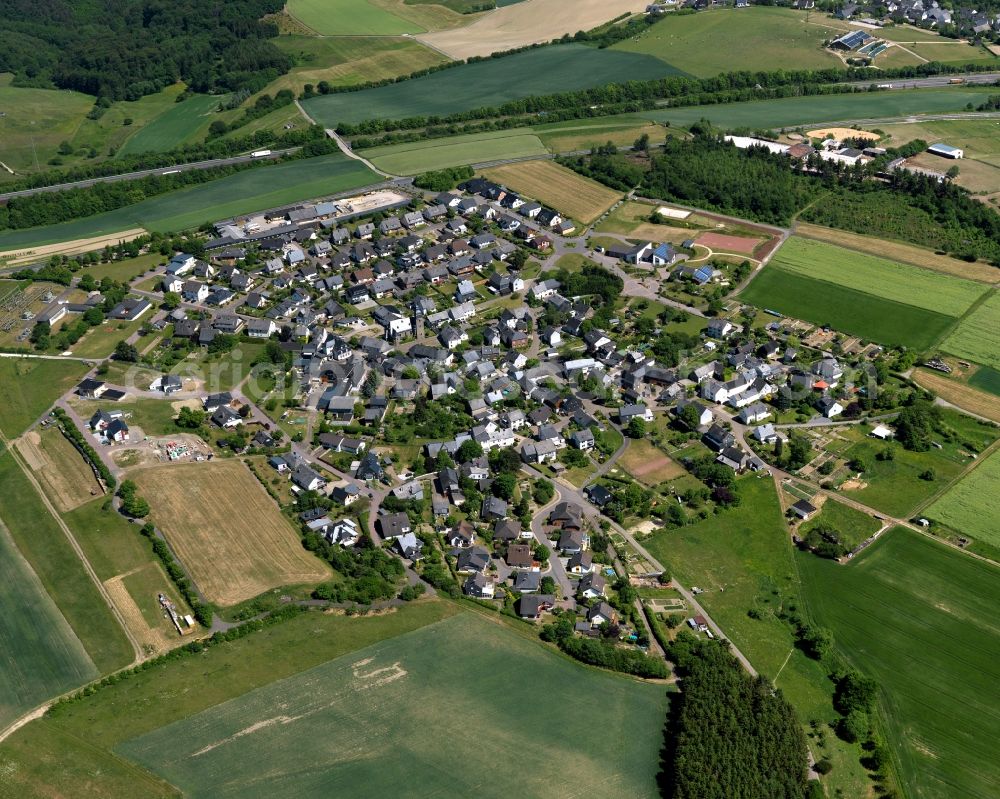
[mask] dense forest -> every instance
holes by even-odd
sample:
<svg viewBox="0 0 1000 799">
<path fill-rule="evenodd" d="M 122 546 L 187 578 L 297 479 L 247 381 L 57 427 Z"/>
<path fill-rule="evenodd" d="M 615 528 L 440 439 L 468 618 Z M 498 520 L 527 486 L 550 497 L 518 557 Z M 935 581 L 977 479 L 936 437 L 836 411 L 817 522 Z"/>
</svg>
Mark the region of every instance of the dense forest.
<svg viewBox="0 0 1000 799">
<path fill-rule="evenodd" d="M 803 799 L 807 794 L 807 749 L 804 735 L 790 703 L 763 677 L 751 677 L 721 643 L 697 639 L 683 632 L 672 645 L 669 657 L 676 663 L 682 692 L 673 700 L 665 738 L 666 747 L 661 784 L 663 795 L 671 799 Z"/>
<path fill-rule="evenodd" d="M 20 85 L 55 86 L 117 100 L 135 100 L 182 79 L 197 92 L 228 91 L 244 88 L 258 90 L 291 67 L 291 59 L 267 40 L 277 35 L 277 26 L 260 21 L 264 15 L 282 10 L 283 0 L 55 0 L 0 0 L 0 72 L 12 72 Z"/>
</svg>

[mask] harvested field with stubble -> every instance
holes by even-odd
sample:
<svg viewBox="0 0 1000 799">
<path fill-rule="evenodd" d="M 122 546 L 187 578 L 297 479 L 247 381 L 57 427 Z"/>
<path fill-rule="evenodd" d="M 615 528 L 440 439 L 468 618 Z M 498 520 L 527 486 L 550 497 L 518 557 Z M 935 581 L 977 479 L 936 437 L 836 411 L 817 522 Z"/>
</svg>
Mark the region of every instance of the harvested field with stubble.
<svg viewBox="0 0 1000 799">
<path fill-rule="evenodd" d="M 41 433 L 29 431 L 15 444 L 35 475 L 45 486 L 47 495 L 60 511 L 69 511 L 91 500 L 102 493 L 92 470 L 75 448 L 58 430 L 51 428 Z"/>
<path fill-rule="evenodd" d="M 652 444 L 644 439 L 637 439 L 629 442 L 627 449 L 618 461 L 621 468 L 633 475 L 638 481 L 648 486 L 654 486 L 685 474 L 685 469 Z"/>
<path fill-rule="evenodd" d="M 590 224 L 622 197 L 621 193 L 600 184 L 552 161 L 532 161 L 490 168 L 483 171 L 485 176 L 529 197 L 550 206 L 564 215 L 585 224 Z"/>
<path fill-rule="evenodd" d="M 931 390 L 942 399 L 970 412 L 1000 423 L 1000 397 L 979 390 L 972 385 L 950 379 L 935 371 L 919 368 L 913 371 L 912 376 L 915 382 L 922 387 Z"/>
<path fill-rule="evenodd" d="M 303 548 L 294 530 L 249 470 L 240 461 L 213 461 L 213 462 L 163 466 L 137 470 L 130 475 L 151 507 L 151 519 L 164 532 L 171 547 L 207 600 L 222 606 L 230 606 L 254 597 L 272 588 L 286 585 L 316 583 L 328 577 L 331 572 L 320 560 Z"/>
<path fill-rule="evenodd" d="M 245 694 L 115 747 L 115 751 L 160 775 L 192 799 L 238 797 L 245 799 L 307 799 L 330 796 L 331 785 L 339 796 L 418 797 L 475 796 L 486 799 L 514 796 L 603 796 L 654 797 L 666 702 L 665 686 L 646 684 L 580 665 L 501 625 L 470 612 L 459 615 L 375 644 Z M 480 736 L 458 734 L 463 719 L 482 718 L 488 725 L 489 746 Z M 600 736 L 579 720 L 589 709 L 600 714 Z M 509 752 L 518 750 L 516 770 L 499 752 Z M 544 746 L 519 746 L 525 740 L 545 741 Z"/>
<path fill-rule="evenodd" d="M 640 0 L 576 0 L 572 4 L 561 0 L 526 0 L 526 1 L 500 8 L 485 15 L 470 25 L 452 30 L 422 35 L 415 38 L 456 59 L 466 59 L 472 56 L 483 56 L 536 43 L 547 42 L 562 36 L 597 27 L 628 12 L 642 11 L 646 4 Z"/>
</svg>

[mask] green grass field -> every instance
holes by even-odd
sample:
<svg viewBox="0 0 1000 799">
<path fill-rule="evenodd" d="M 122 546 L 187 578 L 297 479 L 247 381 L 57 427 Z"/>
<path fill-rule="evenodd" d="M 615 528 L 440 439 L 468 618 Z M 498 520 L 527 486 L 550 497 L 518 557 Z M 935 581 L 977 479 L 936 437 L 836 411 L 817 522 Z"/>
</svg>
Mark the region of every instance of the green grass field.
<svg viewBox="0 0 1000 799">
<path fill-rule="evenodd" d="M 774 69 L 776 57 L 784 69 L 820 69 L 843 67 L 843 62 L 821 46 L 824 40 L 841 34 L 839 30 L 824 25 L 825 20 L 819 15 L 812 15 L 811 22 L 807 25 L 807 15 L 791 9 L 759 6 L 746 9 L 723 9 L 686 16 L 668 15 L 636 38 L 614 45 L 614 49 L 653 55 L 678 68 L 699 77 L 708 77 L 733 70 L 766 71 Z"/>
<path fill-rule="evenodd" d="M 460 136 L 379 147 L 363 151 L 363 155 L 371 160 L 377 167 L 393 174 L 411 175 L 452 166 L 537 155 L 543 156 L 548 154 L 548 150 L 528 128 L 518 128 L 512 130 Z"/>
<path fill-rule="evenodd" d="M 758 275 L 740 295 L 741 299 L 762 308 L 767 308 L 817 324 L 828 324 L 837 330 L 891 346 L 903 345 L 924 351 L 935 343 L 954 322 L 954 317 L 881 298 L 859 291 L 795 273 L 772 263 Z"/>
<path fill-rule="evenodd" d="M 864 437 L 843 453 L 843 457 L 849 460 L 861 456 L 870 467 L 861 477 L 865 487 L 843 491 L 846 496 L 898 518 L 907 518 L 936 492 L 942 490 L 973 462 L 961 442 L 965 438 L 982 450 L 997 438 L 996 428 L 954 411 L 943 410 L 943 418 L 947 425 L 958 433 L 957 441 L 948 441 L 936 435 L 942 449 L 932 448 L 925 452 L 911 451 L 894 442 L 881 442 Z M 930 482 L 920 479 L 919 474 L 931 469 L 935 474 L 935 480 Z M 890 450 L 894 456 L 892 460 L 879 460 L 876 455 L 883 450 Z"/>
<path fill-rule="evenodd" d="M 947 338 L 941 345 L 944 350 L 959 357 L 968 358 L 978 363 L 995 368 L 1000 368 L 1000 293 L 994 291 L 987 299 L 970 313 Z"/>
<path fill-rule="evenodd" d="M 85 272 L 93 276 L 97 281 L 106 277 L 121 282 L 129 282 L 138 276 L 152 269 L 157 265 L 166 261 L 166 257 L 156 253 L 150 253 L 145 255 L 113 261 L 108 263 L 100 263 L 85 267 Z"/>
<path fill-rule="evenodd" d="M 63 394 L 81 379 L 86 370 L 86 364 L 70 361 L 0 358 L 0 432 L 11 439 L 21 434 Z"/>
<path fill-rule="evenodd" d="M 815 240 L 792 236 L 781 247 L 771 262 L 787 271 L 848 288 L 896 302 L 955 317 L 961 316 L 986 290 L 982 284 L 851 250 Z"/>
<path fill-rule="evenodd" d="M 207 126 L 213 113 L 223 98 L 207 95 L 196 95 L 177 103 L 129 137 L 117 154 L 122 155 L 133 155 L 145 152 L 170 150 L 189 139 L 199 128 Z"/>
<path fill-rule="evenodd" d="M 362 35 L 379 36 L 423 32 L 422 28 L 365 0 L 289 0 L 286 9 L 291 15 L 310 28 L 322 35 Z"/>
<path fill-rule="evenodd" d="M 69 542 L 12 456 L 8 451 L 0 457 L 0 515 L 18 548 L 31 566 L 41 583 L 77 636 L 98 671 L 105 673 L 127 665 L 133 658 L 132 648 Z"/>
<path fill-rule="evenodd" d="M 313 97 L 303 102 L 307 113 L 323 125 L 333 127 L 339 122 L 356 122 L 373 118 L 404 118 L 417 115 L 444 115 L 502 103 L 532 95 L 571 91 L 618 81 L 650 79 L 678 73 L 653 56 L 596 49 L 578 43 L 529 50 L 498 60 L 491 60 L 456 67 L 416 79 L 362 91 Z"/>
<path fill-rule="evenodd" d="M 995 609 L 1000 590 L 1000 578 L 994 566 L 970 558 L 902 528 L 892 531 L 846 566 L 804 555 L 797 558 L 807 602 L 817 623 L 830 629 L 838 649 L 850 663 L 881 684 L 883 716 L 908 794 L 913 799 L 986 799 L 995 796 L 1000 779 L 1000 762 L 995 755 L 995 743 L 1000 737 L 1000 716 L 996 686 L 1000 680 L 1000 629 L 997 625 Z"/>
<path fill-rule="evenodd" d="M 986 366 L 979 368 L 973 376 L 968 380 L 968 384 L 973 387 L 992 394 L 996 396 L 1000 396 L 1000 371 Z"/>
<path fill-rule="evenodd" d="M 10 74 L 0 74 L 0 111 L 5 112 L 0 119 L 0 160 L 16 171 L 36 171 L 36 158 L 40 169 L 47 169 L 46 160 L 53 155 L 62 141 L 71 141 L 94 102 L 94 98 L 77 92 L 56 90 L 12 87 Z M 6 171 L 0 170 L 4 180 L 12 177 Z"/>
<path fill-rule="evenodd" d="M 905 45 L 908 49 L 927 60 L 960 65 L 990 63 L 1000 63 L 1000 59 L 983 47 L 948 41 L 943 38 L 933 42 L 922 42 Z"/>
<path fill-rule="evenodd" d="M 685 586 L 698 586 L 705 590 L 697 599 L 759 671 L 774 682 L 790 700 L 804 723 L 812 719 L 831 720 L 836 715 L 831 704 L 832 685 L 826 678 L 827 670 L 795 647 L 791 627 L 776 614 L 800 602 L 801 583 L 793 558 L 793 549 L 772 480 L 749 477 L 738 481 L 741 505 L 687 526 L 657 534 L 643 544 Z M 863 797 L 867 786 L 863 771 L 857 763 L 857 747 L 845 744 L 829 734 L 823 748 L 812 742 L 815 758 L 828 757 L 835 767 L 825 780 L 828 796 Z M 753 609 L 761 618 L 754 619 L 747 615 Z"/>
<path fill-rule="evenodd" d="M 322 37 L 295 35 L 282 35 L 270 41 L 295 59 L 295 65 L 289 73 L 278 78 L 267 87 L 270 93 L 287 87 L 299 94 L 305 83 L 317 84 L 324 80 L 334 86 L 353 85 L 406 74 L 447 61 L 441 54 L 409 38 L 374 37 Z"/>
<path fill-rule="evenodd" d="M 722 128 L 764 128 L 793 127 L 839 121 L 853 121 L 866 118 L 882 118 L 963 111 L 968 103 L 978 105 L 985 100 L 990 90 L 964 87 L 935 89 L 899 90 L 868 93 L 801 97 L 721 105 L 672 108 L 642 113 L 649 119 L 660 122 L 668 121 L 675 125 L 689 125 L 704 117 Z"/>
<path fill-rule="evenodd" d="M 99 235 L 139 227 L 165 232 L 174 232 L 226 217 L 336 193 L 379 182 L 382 178 L 358 162 L 338 153 L 319 157 L 255 168 L 216 180 L 145 200 L 132 206 L 61 224 L 0 234 L 0 250 L 17 249 Z"/>
<path fill-rule="evenodd" d="M 961 533 L 995 546 L 1000 546 L 1000 530 L 997 526 L 997 521 L 1000 517 L 1000 491 L 996 490 L 1000 482 L 1000 453 L 995 452 L 965 477 L 954 485 L 924 512 L 928 517 L 941 522 Z"/>
<path fill-rule="evenodd" d="M 97 676 L 97 671 L 87 653 L 27 562 L 18 551 L 5 527 L 0 523 L 0 607 L 4 608 L 0 616 L 0 712 L 0 728 L 4 727 L 20 715 L 46 700 L 82 684 Z"/>
<path fill-rule="evenodd" d="M 828 499 L 823 505 L 819 514 L 801 526 L 800 531 L 804 534 L 821 525 L 831 526 L 841 533 L 841 541 L 850 550 L 876 532 L 881 527 L 881 523 L 873 517 L 843 503 Z"/>
<path fill-rule="evenodd" d="M 666 704 L 664 688 L 633 682 L 586 668 L 540 648 L 537 643 L 468 612 L 339 658 L 118 746 L 116 751 L 156 772 L 191 797 L 322 797 L 336 784 L 338 793 L 397 797 L 546 795 L 563 792 L 568 783 L 599 785 L 607 796 L 656 797 L 657 756 Z M 543 746 L 518 748 L 518 769 L 510 770 L 508 759 L 496 757 L 497 747 L 506 750 L 523 736 L 547 743 Z M 449 734 L 474 718 L 489 719 L 490 746 L 477 736 Z M 588 697 L 600 721 L 601 734 L 595 736 L 581 717 L 580 697 Z M 532 707 L 530 728 L 524 726 L 526 707 Z"/>
</svg>

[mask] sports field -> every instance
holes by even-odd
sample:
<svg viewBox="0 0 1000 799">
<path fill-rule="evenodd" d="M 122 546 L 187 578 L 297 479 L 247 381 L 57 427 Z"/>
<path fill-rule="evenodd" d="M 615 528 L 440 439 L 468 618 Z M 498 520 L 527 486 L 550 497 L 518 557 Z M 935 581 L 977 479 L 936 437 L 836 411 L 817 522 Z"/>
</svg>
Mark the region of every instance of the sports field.
<svg viewBox="0 0 1000 799">
<path fill-rule="evenodd" d="M 329 576 L 330 571 L 319 559 L 304 549 L 289 522 L 242 462 L 232 460 L 162 466 L 138 470 L 130 475 L 152 508 L 151 519 L 164 533 L 173 550 L 207 600 L 223 606 L 229 606 L 254 597 L 269 589 L 285 585 L 316 583 Z"/>
<path fill-rule="evenodd" d="M 330 796 L 331 785 L 344 796 L 583 796 L 599 785 L 602 796 L 654 797 L 666 697 L 663 686 L 645 685 L 582 666 L 541 648 L 537 642 L 472 613 L 465 613 L 374 645 L 277 682 L 116 747 L 116 751 L 159 774 L 190 797 L 295 797 L 299 799 Z M 483 721 L 488 737 L 460 733 L 474 718 Z M 600 717 L 600 735 L 582 720 L 592 712 Z M 517 768 L 510 765 L 515 750 Z"/>
<path fill-rule="evenodd" d="M 80 380 L 86 370 L 86 364 L 72 361 L 0 358 L 0 433 L 11 438 L 18 436 L 33 423 L 64 393 Z"/>
<path fill-rule="evenodd" d="M 614 82 L 662 77 L 677 73 L 655 57 L 592 48 L 581 44 L 567 44 L 525 51 L 496 61 L 486 61 L 459 66 L 419 78 L 363 91 L 319 96 L 304 101 L 303 106 L 308 114 L 324 126 L 334 127 L 340 122 L 354 123 L 373 118 L 399 119 L 420 115 L 444 115 L 503 103 L 532 95 L 571 91 Z"/>
<path fill-rule="evenodd" d="M 0 233 L 0 251 L 30 247 L 140 227 L 163 232 L 177 231 L 232 216 L 326 195 L 380 182 L 381 177 L 356 161 L 338 153 L 319 157 L 254 168 L 216 180 L 145 200 L 135 205 L 57 225 Z"/>
<path fill-rule="evenodd" d="M 642 113 L 645 117 L 658 122 L 670 121 L 672 125 L 689 125 L 704 117 L 714 124 L 724 128 L 748 127 L 752 129 L 803 126 L 818 123 L 846 121 L 852 124 L 859 119 L 904 116 L 962 111 L 969 102 L 977 106 L 985 100 L 990 90 L 965 87 L 936 89 L 899 90 L 823 96 L 814 96 L 717 105 L 672 108 Z"/>
<path fill-rule="evenodd" d="M 1000 282 L 1000 270 L 983 262 L 970 263 L 935 253 L 934 251 L 897 241 L 877 238 L 842 230 L 836 230 L 799 221 L 796 226 L 796 237 L 814 239 L 865 253 L 963 278 L 992 284 Z"/>
<path fill-rule="evenodd" d="M 26 433 L 17 443 L 19 451 L 46 490 L 46 494 L 59 510 L 66 511 L 73 509 L 102 493 L 90 466 L 66 437 L 53 426 L 39 434 L 34 430 Z"/>
<path fill-rule="evenodd" d="M 575 0 L 571 4 L 561 0 L 528 0 L 514 4 L 504 4 L 495 11 L 482 16 L 469 25 L 451 30 L 423 35 L 417 38 L 456 59 L 465 59 L 471 56 L 483 56 L 536 43 L 546 43 L 564 35 L 592 29 L 629 12 L 642 11 L 645 6 L 641 0 Z"/>
<path fill-rule="evenodd" d="M 954 317 L 878 297 L 867 293 L 795 273 L 772 263 L 759 273 L 741 294 L 741 299 L 762 308 L 773 309 L 787 315 L 821 325 L 829 325 L 835 329 L 889 346 L 903 345 L 924 351 L 935 343 L 954 322 Z"/>
<path fill-rule="evenodd" d="M 994 452 L 967 475 L 954 485 L 924 512 L 929 518 L 942 522 L 957 531 L 994 546 L 1000 546 L 1000 529 L 997 524 L 1000 514 L 1000 460 L 1000 453 Z"/>
<path fill-rule="evenodd" d="M 791 236 L 772 259 L 772 263 L 787 271 L 897 302 L 955 317 L 961 316 L 984 292 L 986 288 L 981 284 L 844 248 L 811 239 Z"/>
<path fill-rule="evenodd" d="M 1000 368 L 1000 293 L 994 292 L 964 319 L 942 344 L 942 348 L 948 352 L 961 357 L 968 358 L 978 363 L 995 368 Z"/>
<path fill-rule="evenodd" d="M 377 36 L 419 32 L 424 29 L 365 0 L 289 0 L 286 6 L 287 12 L 313 30 L 322 35 L 364 35 Z"/>
<path fill-rule="evenodd" d="M 639 482 L 652 487 L 685 474 L 684 468 L 679 465 L 647 440 L 642 439 L 630 440 L 628 447 L 617 463 L 623 469 L 635 477 Z"/>
<path fill-rule="evenodd" d="M 134 155 L 142 152 L 171 150 L 186 140 L 201 127 L 208 128 L 215 110 L 224 97 L 205 95 L 195 95 L 173 106 L 140 129 L 128 139 L 119 151 L 118 155 Z"/>
<path fill-rule="evenodd" d="M 614 45 L 614 49 L 653 55 L 686 72 L 699 77 L 708 77 L 735 70 L 769 71 L 775 68 L 775 58 L 780 56 L 781 67 L 788 70 L 837 68 L 843 66 L 843 62 L 821 46 L 824 40 L 841 34 L 840 29 L 824 24 L 828 21 L 820 15 L 813 14 L 807 24 L 807 14 L 787 8 L 756 6 L 743 9 L 722 9 L 686 16 L 668 15 L 636 38 Z"/>
<path fill-rule="evenodd" d="M 846 566 L 804 555 L 797 556 L 810 613 L 819 624 L 831 630 L 836 646 L 849 663 L 877 681 L 881 689 L 882 715 L 907 793 L 914 799 L 988 799 L 1000 783 L 1000 760 L 995 755 L 995 743 L 1000 737 L 1000 707 L 996 687 L 1000 678 L 1000 637 L 995 610 L 1000 591 L 1000 577 L 994 566 L 975 560 L 908 530 L 896 528 Z"/>
<path fill-rule="evenodd" d="M 84 683 L 98 675 L 93 662 L 25 559 L 17 549 L 6 527 L 0 522 L 0 617 L 0 730 L 20 715 L 46 700 Z"/>
<path fill-rule="evenodd" d="M 566 216 L 585 224 L 591 223 L 622 197 L 621 193 L 580 175 L 567 168 L 548 160 L 540 160 L 489 168 L 483 173 L 489 178 L 499 182 L 522 194 L 535 199 L 559 211 L 561 215 Z"/>
<path fill-rule="evenodd" d="M 361 151 L 378 168 L 393 174 L 411 175 L 452 166 L 531 156 L 547 155 L 547 150 L 529 128 L 518 128 L 510 130 L 459 136 L 383 146 Z"/>
</svg>

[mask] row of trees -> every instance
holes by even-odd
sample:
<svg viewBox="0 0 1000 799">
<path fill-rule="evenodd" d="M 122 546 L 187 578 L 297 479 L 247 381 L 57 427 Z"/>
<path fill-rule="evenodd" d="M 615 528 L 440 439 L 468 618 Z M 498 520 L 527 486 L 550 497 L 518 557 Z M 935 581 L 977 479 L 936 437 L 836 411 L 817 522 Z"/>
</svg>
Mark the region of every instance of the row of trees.
<svg viewBox="0 0 1000 799">
<path fill-rule="evenodd" d="M 208 183 L 239 172 L 271 165 L 274 161 L 258 160 L 203 169 L 193 169 L 166 175 L 153 175 L 133 180 L 99 182 L 87 187 L 66 189 L 13 198 L 5 205 L 0 205 L 0 229 L 21 229 L 54 224 L 86 217 L 136 204 L 146 199 L 175 191 L 181 188 Z M 284 156 L 285 161 L 317 156 L 333 152 L 338 147 L 330 139 L 313 139 L 295 153 Z"/>
</svg>

